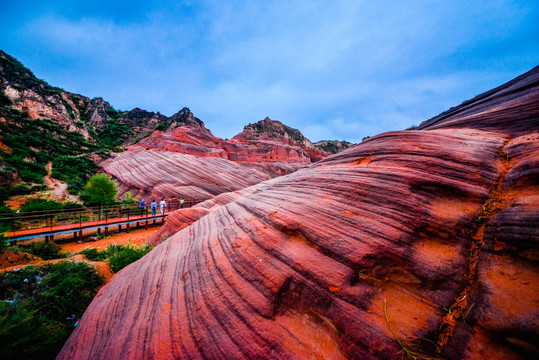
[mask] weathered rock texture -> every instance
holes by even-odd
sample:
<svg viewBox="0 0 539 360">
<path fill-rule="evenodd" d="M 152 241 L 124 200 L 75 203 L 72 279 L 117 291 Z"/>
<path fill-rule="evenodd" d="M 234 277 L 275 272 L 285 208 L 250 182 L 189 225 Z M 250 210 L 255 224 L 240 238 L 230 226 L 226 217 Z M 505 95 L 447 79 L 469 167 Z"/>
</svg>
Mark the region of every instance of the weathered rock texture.
<svg viewBox="0 0 539 360">
<path fill-rule="evenodd" d="M 302 135 L 300 131 L 287 126 L 278 121 L 267 118 L 256 123 L 245 126 L 244 131 L 230 140 L 224 140 L 216 137 L 208 130 L 201 126 L 176 126 L 171 130 L 165 132 L 157 131 L 129 149 L 155 149 L 207 157 L 218 157 L 236 162 L 253 163 L 290 163 L 309 164 L 328 156 L 327 152 L 314 147 L 310 141 Z"/>
<path fill-rule="evenodd" d="M 174 122 L 168 131 L 156 131 L 136 144 L 129 147 L 128 151 L 117 155 L 100 166 L 118 181 L 121 192 L 130 191 L 144 196 L 161 197 L 180 196 L 198 200 L 206 200 L 220 193 L 238 190 L 265 180 L 291 173 L 316 161 L 326 157 L 328 153 L 316 148 L 298 130 L 290 128 L 280 122 L 267 118 L 257 123 L 247 125 L 242 132 L 229 141 L 216 137 L 200 122 L 184 120 L 180 122 Z M 187 108 L 183 117 L 194 116 Z"/>
<path fill-rule="evenodd" d="M 165 151 L 145 150 L 132 150 L 117 154 L 112 158 L 100 164 L 103 170 L 114 177 L 118 182 L 120 193 L 131 191 L 133 195 L 140 195 L 147 198 L 175 197 L 199 201 L 208 199 L 222 193 L 238 190 L 272 178 L 279 175 L 279 171 L 293 172 L 302 165 L 284 164 L 278 169 L 273 169 L 272 166 L 265 167 L 258 164 L 242 164 L 216 157 L 204 157 Z"/>
<path fill-rule="evenodd" d="M 119 272 L 97 295 L 60 354 L 58 359 L 287 358 L 321 358 L 394 359 L 403 356 L 403 349 L 455 359 L 513 359 L 537 357 L 539 306 L 537 236 L 539 206 L 537 169 L 539 109 L 538 68 L 511 83 L 508 98 L 501 95 L 508 86 L 464 105 L 469 114 L 481 114 L 479 125 L 455 110 L 454 116 L 421 125 L 424 130 L 385 133 L 289 175 L 273 179 L 236 192 L 222 194 L 191 209 L 181 210 L 169 216 L 166 227 L 177 232 L 139 261 Z M 517 104 L 518 117 L 503 118 Z"/>
</svg>

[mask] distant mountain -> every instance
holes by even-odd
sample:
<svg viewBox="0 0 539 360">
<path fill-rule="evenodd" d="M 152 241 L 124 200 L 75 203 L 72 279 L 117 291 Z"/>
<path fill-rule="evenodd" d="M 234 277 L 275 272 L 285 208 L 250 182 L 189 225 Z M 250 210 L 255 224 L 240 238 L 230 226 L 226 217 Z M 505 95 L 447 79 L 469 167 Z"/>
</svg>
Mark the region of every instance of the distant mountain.
<svg viewBox="0 0 539 360">
<path fill-rule="evenodd" d="M 174 125 L 165 131 L 157 131 L 133 145 L 129 146 L 127 151 L 116 155 L 100 165 L 119 182 L 121 194 L 127 191 L 143 196 L 160 197 L 179 196 L 198 200 L 207 199 L 224 192 L 234 191 L 283 175 L 288 174 L 326 157 L 330 154 L 317 148 L 298 130 L 293 129 L 279 122 L 267 118 L 256 123 L 245 126 L 244 131 L 228 140 L 216 137 L 188 111 L 183 111 L 181 124 L 191 124 L 183 126 Z"/>
<path fill-rule="evenodd" d="M 286 174 L 326 157 L 330 153 L 314 146 L 300 131 L 268 118 L 246 126 L 242 132 L 230 140 L 218 139 L 186 106 L 171 117 L 137 108 L 127 111 L 115 109 L 106 101 L 99 97 L 93 99 L 52 86 L 38 78 L 15 58 L 0 50 L 0 202 L 14 193 L 13 187 L 18 184 L 27 192 L 32 184 L 41 184 L 47 172 L 47 164 L 52 163 L 52 177 L 68 182 L 70 191 L 75 193 L 81 189 L 90 175 L 98 171 L 98 165 L 115 153 L 119 153 L 128 148 L 130 152 L 148 149 L 206 157 L 217 157 L 230 161 L 247 164 L 247 168 L 263 172 L 253 182 Z M 133 159 L 134 163 L 127 162 L 128 169 L 139 167 L 136 158 L 113 155 L 118 160 Z M 122 176 L 109 169 L 122 169 L 114 166 L 112 160 L 105 165 L 118 180 Z M 142 195 L 154 191 L 150 188 L 134 189 Z M 207 192 L 213 194 L 222 192 L 217 190 Z M 158 192 L 162 196 L 167 196 L 168 192 Z M 239 189 L 227 187 L 230 191 Z M 211 183 L 216 181 L 205 179 Z"/>
<path fill-rule="evenodd" d="M 313 144 L 316 147 L 322 150 L 332 154 L 335 154 L 346 149 L 355 145 L 355 144 L 346 141 L 328 140 L 323 140 L 325 141 L 320 141 Z"/>
</svg>

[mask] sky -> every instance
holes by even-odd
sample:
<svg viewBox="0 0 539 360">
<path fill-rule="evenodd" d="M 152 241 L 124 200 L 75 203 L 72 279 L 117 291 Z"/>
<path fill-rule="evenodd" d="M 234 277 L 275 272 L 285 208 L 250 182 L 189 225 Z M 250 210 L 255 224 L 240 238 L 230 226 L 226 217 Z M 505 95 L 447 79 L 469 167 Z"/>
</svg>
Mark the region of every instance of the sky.
<svg viewBox="0 0 539 360">
<path fill-rule="evenodd" d="M 299 130 L 310 140 L 345 140 L 356 143 L 364 137 L 387 131 L 401 130 L 420 123 L 474 96 L 501 84 L 539 65 L 539 1 L 381 1 L 232 1 L 111 1 L 107 0 L 79 1 L 24 1 L 0 0 L 0 48 L 20 61 L 38 77 L 57 87 L 90 97 L 101 97 L 117 109 L 128 110 L 136 107 L 170 116 L 186 106 L 218 137 L 229 138 L 242 131 L 244 125 L 269 117 Z"/>
</svg>

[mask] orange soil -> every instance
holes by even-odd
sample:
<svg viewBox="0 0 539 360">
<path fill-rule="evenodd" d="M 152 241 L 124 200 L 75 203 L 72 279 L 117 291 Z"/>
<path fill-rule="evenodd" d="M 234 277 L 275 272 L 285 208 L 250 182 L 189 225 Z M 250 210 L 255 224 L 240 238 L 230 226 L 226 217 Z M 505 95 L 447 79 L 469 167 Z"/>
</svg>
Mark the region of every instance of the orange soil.
<svg viewBox="0 0 539 360">
<path fill-rule="evenodd" d="M 88 261 L 84 255 L 73 255 L 82 250 L 88 248 L 94 248 L 103 249 L 114 243 L 119 244 L 125 244 L 130 243 L 139 246 L 145 244 L 155 232 L 160 229 L 155 227 L 148 230 L 144 229 L 133 230 L 129 233 L 122 232 L 114 234 L 108 238 L 100 240 L 83 242 L 84 243 L 73 242 L 61 244 L 61 251 L 68 251 L 73 254 L 67 259 L 74 260 L 84 260 L 96 266 L 100 275 L 103 275 L 105 279 L 105 284 L 109 282 L 113 275 L 108 263 L 101 261 Z M 41 265 L 47 263 L 55 263 L 66 259 L 43 260 L 36 258 L 31 255 L 23 253 L 13 253 L 10 249 L 0 254 L 0 271 L 9 271 L 29 265 Z"/>
<path fill-rule="evenodd" d="M 0 139 L 0 149 L 4 151 L 5 152 L 10 152 L 11 150 L 10 148 L 1 141 L 1 136 Z"/>
<path fill-rule="evenodd" d="M 160 229 L 157 227 L 147 229 L 141 228 L 143 229 L 133 229 L 128 233 L 124 232 L 116 233 L 105 239 L 93 241 L 86 241 L 81 243 L 75 242 L 71 242 L 63 244 L 60 244 L 62 251 L 70 251 L 75 253 L 87 248 L 99 248 L 104 249 L 109 245 L 114 243 L 119 244 L 125 244 L 130 243 L 139 246 L 144 244 Z"/>
</svg>

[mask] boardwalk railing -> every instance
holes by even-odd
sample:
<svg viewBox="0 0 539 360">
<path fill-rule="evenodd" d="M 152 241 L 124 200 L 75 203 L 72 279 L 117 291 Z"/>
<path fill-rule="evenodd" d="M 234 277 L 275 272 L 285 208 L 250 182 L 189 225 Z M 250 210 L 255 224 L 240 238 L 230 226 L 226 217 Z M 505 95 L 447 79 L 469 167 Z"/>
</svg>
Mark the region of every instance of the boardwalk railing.
<svg viewBox="0 0 539 360">
<path fill-rule="evenodd" d="M 137 205 L 92 208 L 82 209 L 67 209 L 63 211 L 40 212 L 11 214 L 0 214 L 0 223 L 10 226 L 12 231 L 4 234 L 10 241 L 26 239 L 37 237 L 46 237 L 48 241 L 50 236 L 71 232 L 82 237 L 82 231 L 96 229 L 100 232 L 103 227 L 108 234 L 108 227 L 118 225 L 120 230 L 123 224 L 129 230 L 129 224 L 143 222 L 147 225 L 150 220 L 154 222 L 158 219 L 163 219 L 171 211 L 192 206 L 201 201 L 193 200 L 185 200 L 182 205 L 178 199 L 168 199 L 167 204 L 162 214 L 159 203 L 154 216 L 148 203 L 143 210 Z"/>
</svg>

